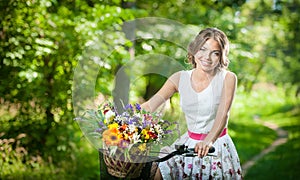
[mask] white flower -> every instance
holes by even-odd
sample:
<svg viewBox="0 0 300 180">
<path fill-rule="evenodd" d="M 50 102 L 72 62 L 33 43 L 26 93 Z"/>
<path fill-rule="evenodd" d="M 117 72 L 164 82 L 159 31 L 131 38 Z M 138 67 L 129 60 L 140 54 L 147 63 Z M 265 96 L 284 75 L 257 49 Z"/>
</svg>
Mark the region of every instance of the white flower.
<svg viewBox="0 0 300 180">
<path fill-rule="evenodd" d="M 155 130 L 152 126 L 149 131 L 154 133 L 155 131 Z"/>
<path fill-rule="evenodd" d="M 120 115 L 117 115 L 115 118 L 116 121 L 121 121 L 123 123 L 127 118 Z"/>
<path fill-rule="evenodd" d="M 143 115 L 141 113 L 137 113 L 133 116 L 135 116 L 141 119 L 143 118 Z"/>
<path fill-rule="evenodd" d="M 140 136 L 136 131 L 136 134 L 135 132 L 130 140 L 131 142 L 135 144 L 136 143 L 137 143 L 141 142 L 140 138 L 139 140 Z"/>
<path fill-rule="evenodd" d="M 105 119 L 110 120 L 115 117 L 115 112 L 114 112 L 110 110 L 106 112 L 105 115 Z"/>
<path fill-rule="evenodd" d="M 129 132 L 132 132 L 130 133 L 135 132 L 136 128 L 135 124 L 131 124 L 129 125 L 128 126 Z"/>
<path fill-rule="evenodd" d="M 157 125 L 154 125 L 154 127 L 156 131 L 157 132 L 161 134 L 162 132 L 163 134 L 163 130 L 159 124 L 155 124 Z"/>
</svg>

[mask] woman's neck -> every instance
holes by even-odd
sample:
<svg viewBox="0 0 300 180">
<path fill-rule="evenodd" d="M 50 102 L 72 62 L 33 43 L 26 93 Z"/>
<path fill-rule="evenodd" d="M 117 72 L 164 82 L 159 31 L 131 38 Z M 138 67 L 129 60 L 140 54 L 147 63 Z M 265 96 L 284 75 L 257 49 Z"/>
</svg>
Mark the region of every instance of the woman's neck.
<svg viewBox="0 0 300 180">
<path fill-rule="evenodd" d="M 205 77 L 209 79 L 211 79 L 215 76 L 217 72 L 217 68 L 214 69 L 209 71 L 205 71 L 201 68 L 195 68 L 195 73 L 196 71 L 195 75 L 199 77 Z"/>
</svg>

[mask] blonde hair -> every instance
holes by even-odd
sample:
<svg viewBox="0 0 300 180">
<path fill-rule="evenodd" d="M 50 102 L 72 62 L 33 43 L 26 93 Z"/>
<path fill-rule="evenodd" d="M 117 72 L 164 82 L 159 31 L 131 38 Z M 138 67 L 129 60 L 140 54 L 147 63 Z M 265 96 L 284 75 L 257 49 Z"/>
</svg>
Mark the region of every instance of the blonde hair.
<svg viewBox="0 0 300 180">
<path fill-rule="evenodd" d="M 200 49 L 208 39 L 213 39 L 218 42 L 219 45 L 221 49 L 221 57 L 219 62 L 219 66 L 218 66 L 221 70 L 222 68 L 226 69 L 228 67 L 229 63 L 228 55 L 229 53 L 229 41 L 225 33 L 220 30 L 216 28 L 207 28 L 205 29 L 200 31 L 198 35 L 195 38 L 189 45 L 188 48 L 188 52 L 187 56 L 189 63 L 191 63 L 195 69 L 196 65 L 194 57 L 194 56 Z"/>
</svg>

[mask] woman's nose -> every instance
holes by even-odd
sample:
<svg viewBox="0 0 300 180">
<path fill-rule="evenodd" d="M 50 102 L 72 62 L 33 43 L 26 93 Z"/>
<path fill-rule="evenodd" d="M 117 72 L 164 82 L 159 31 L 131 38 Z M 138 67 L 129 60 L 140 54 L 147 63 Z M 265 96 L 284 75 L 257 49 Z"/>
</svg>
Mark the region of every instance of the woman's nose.
<svg viewBox="0 0 300 180">
<path fill-rule="evenodd" d="M 210 59 L 210 52 L 209 51 L 205 51 L 203 54 L 203 57 L 206 59 Z"/>
</svg>

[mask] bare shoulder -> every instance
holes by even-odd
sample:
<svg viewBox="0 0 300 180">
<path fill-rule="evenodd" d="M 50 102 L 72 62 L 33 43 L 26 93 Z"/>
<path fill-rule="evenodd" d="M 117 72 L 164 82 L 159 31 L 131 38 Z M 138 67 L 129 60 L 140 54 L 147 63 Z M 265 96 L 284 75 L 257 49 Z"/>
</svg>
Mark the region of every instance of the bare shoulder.
<svg viewBox="0 0 300 180">
<path fill-rule="evenodd" d="M 169 82 L 173 85 L 174 89 L 178 90 L 178 87 L 180 79 L 181 71 L 179 71 L 174 73 L 168 78 L 168 82 Z"/>
<path fill-rule="evenodd" d="M 170 80 L 173 82 L 177 82 L 176 85 L 178 83 L 180 79 L 181 71 L 179 71 L 174 73 L 169 77 L 169 81 Z"/>
<path fill-rule="evenodd" d="M 235 73 L 231 71 L 227 71 L 226 76 L 226 78 L 233 79 L 237 79 L 237 77 Z"/>
<path fill-rule="evenodd" d="M 225 78 L 225 82 L 233 85 L 236 85 L 237 81 L 237 77 L 235 73 L 230 71 L 227 71 Z"/>
<path fill-rule="evenodd" d="M 174 73 L 169 77 L 175 77 L 179 78 L 181 73 L 181 71 L 178 71 Z"/>
</svg>

